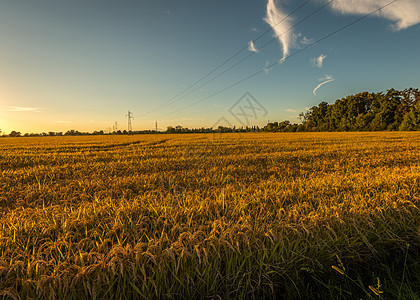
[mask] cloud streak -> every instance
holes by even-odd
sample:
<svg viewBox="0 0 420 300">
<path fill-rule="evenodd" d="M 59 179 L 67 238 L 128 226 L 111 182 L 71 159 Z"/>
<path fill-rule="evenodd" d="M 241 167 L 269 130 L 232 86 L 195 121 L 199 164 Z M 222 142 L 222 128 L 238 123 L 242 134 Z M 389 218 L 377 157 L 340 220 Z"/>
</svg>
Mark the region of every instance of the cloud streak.
<svg viewBox="0 0 420 300">
<path fill-rule="evenodd" d="M 312 94 L 317 95 L 316 93 L 319 88 L 326 84 L 335 80 L 331 75 L 325 75 L 325 77 L 318 80 L 323 80 L 323 82 L 322 82 L 315 87 Z"/>
<path fill-rule="evenodd" d="M 267 7 L 267 15 L 264 19 L 265 22 L 270 25 L 274 32 L 281 45 L 282 45 L 283 55 L 282 62 L 286 58 L 289 53 L 290 45 L 292 41 L 292 34 L 289 29 L 291 26 L 291 17 L 287 18 L 287 15 L 279 9 L 276 5 L 274 0 L 268 0 Z"/>
<path fill-rule="evenodd" d="M 265 75 L 268 75 L 270 71 L 269 65 L 270 67 L 270 62 L 268 61 L 265 62 L 265 67 L 264 71 Z"/>
<path fill-rule="evenodd" d="M 318 57 L 313 58 L 310 60 L 313 67 L 323 68 L 321 67 L 323 67 L 323 63 L 326 57 L 326 55 L 322 54 Z"/>
<path fill-rule="evenodd" d="M 257 50 L 256 48 L 252 40 L 251 42 L 250 40 L 249 44 L 249 48 L 248 46 L 249 51 L 254 52 L 259 52 L 258 48 Z"/>
<path fill-rule="evenodd" d="M 404 0 L 392 4 L 379 11 L 376 15 L 377 16 L 385 18 L 393 22 L 392 28 L 397 31 L 401 30 L 420 23 L 420 0 Z M 367 14 L 389 3 L 391 0 L 336 0 L 332 2 L 331 7 L 333 10 L 342 14 L 351 14 L 355 15 L 362 14 Z M 325 2 L 328 0 L 322 0 Z"/>
<path fill-rule="evenodd" d="M 7 111 L 16 112 L 39 112 L 43 109 L 35 107 L 34 107 L 10 107 L 6 108 Z"/>
</svg>

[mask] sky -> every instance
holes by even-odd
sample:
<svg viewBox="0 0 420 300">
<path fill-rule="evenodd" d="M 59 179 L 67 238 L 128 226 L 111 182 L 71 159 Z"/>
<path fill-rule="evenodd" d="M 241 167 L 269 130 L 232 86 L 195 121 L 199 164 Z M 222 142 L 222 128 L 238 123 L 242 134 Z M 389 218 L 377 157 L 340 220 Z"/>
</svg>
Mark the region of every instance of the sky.
<svg viewBox="0 0 420 300">
<path fill-rule="evenodd" d="M 323 101 L 333 103 L 338 99 L 363 91 L 378 92 L 394 88 L 400 90 L 411 87 L 420 88 L 420 0 L 398 0 L 390 4 L 391 0 L 257 0 L 202 1 L 172 0 L 111 1 L 107 0 L 20 0 L 0 0 L 0 128 L 4 134 L 13 130 L 25 133 L 76 130 L 89 132 L 127 129 L 127 112 L 133 112 L 133 130 L 154 130 L 156 121 L 160 130 L 166 130 L 167 126 L 202 127 L 233 126 L 264 126 L 267 122 L 288 120 L 297 124 L 299 113 Z M 375 11 L 375 13 L 353 24 L 357 20 Z"/>
</svg>

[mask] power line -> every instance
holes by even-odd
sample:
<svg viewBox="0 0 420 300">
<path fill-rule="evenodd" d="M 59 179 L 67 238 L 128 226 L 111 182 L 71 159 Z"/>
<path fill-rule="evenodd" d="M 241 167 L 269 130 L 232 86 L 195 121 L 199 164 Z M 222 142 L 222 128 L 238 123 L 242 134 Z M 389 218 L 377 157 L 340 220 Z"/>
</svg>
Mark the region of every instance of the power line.
<svg viewBox="0 0 420 300">
<path fill-rule="evenodd" d="M 283 59 L 272 64 L 268 66 L 263 69 L 251 74 L 244 78 L 230 85 L 219 91 L 214 93 L 191 104 L 179 109 L 164 115 L 165 116 L 181 111 L 211 98 L 235 86 L 240 84 L 245 81 L 268 70 L 290 58 L 311 47 L 338 33 L 374 14 L 386 7 L 398 1 L 399 0 L 394 0 L 383 6 L 361 17 L 338 29 L 313 42 L 289 55 L 286 55 Z"/>
<path fill-rule="evenodd" d="M 226 73 L 232 69 L 255 54 L 257 52 L 252 52 L 247 56 L 217 75 L 209 80 L 205 82 L 188 93 L 173 101 L 160 108 L 162 108 L 166 107 L 188 96 L 206 85 L 215 80 Z M 275 37 L 263 45 L 259 48 L 256 50 L 260 51 L 267 46 L 273 42 L 279 37 L 285 34 L 302 23 L 327 6 L 331 4 L 334 0 L 331 0 L 325 4 L 308 15 L 300 21 L 292 26 L 282 33 L 276 37 Z"/>
<path fill-rule="evenodd" d="M 177 98 L 205 79 L 218 70 L 237 56 L 249 47 L 249 43 L 241 49 L 214 69 L 198 80 L 170 99 L 161 104 L 149 111 L 144 114 L 148 114 L 165 107 L 171 104 L 176 101 L 175 99 Z M 254 40 L 252 42 L 254 43 L 260 39 L 268 33 L 274 30 L 275 26 L 276 27 L 307 4 L 313 0 L 308 0 L 293 11 L 286 16 L 276 24 L 272 27 L 263 33 Z M 193 90 L 196 91 L 197 89 Z"/>
</svg>

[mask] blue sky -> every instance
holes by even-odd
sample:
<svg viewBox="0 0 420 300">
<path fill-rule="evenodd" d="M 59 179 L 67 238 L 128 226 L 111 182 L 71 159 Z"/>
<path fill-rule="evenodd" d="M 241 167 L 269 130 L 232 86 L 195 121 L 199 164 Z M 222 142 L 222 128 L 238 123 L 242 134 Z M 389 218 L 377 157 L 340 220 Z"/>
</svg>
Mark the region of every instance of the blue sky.
<svg viewBox="0 0 420 300">
<path fill-rule="evenodd" d="M 221 118 L 229 124 L 240 126 L 234 109 L 246 104 L 238 102 L 247 91 L 256 99 L 250 101 L 262 109 L 248 119 L 250 125 L 265 125 L 268 120 L 298 122 L 297 114 L 322 101 L 333 102 L 337 99 L 362 91 L 378 92 L 393 88 L 419 87 L 420 71 L 420 3 L 416 0 L 399 0 L 383 9 L 380 13 L 365 19 L 308 49 L 303 48 L 392 0 L 336 0 L 298 25 L 304 18 L 327 3 L 327 0 L 313 0 L 275 27 L 270 27 L 307 1 L 264 0 L 196 1 L 177 0 L 107 1 L 92 0 L 56 1 L 49 0 L 29 1 L 1 0 L 0 6 L 0 129 L 5 133 L 15 130 L 24 132 L 63 131 L 74 129 L 83 131 L 106 130 L 117 121 L 120 129 L 126 129 L 128 109 L 134 113 L 133 130 L 153 129 L 156 120 L 162 130 L 168 126 L 211 127 Z M 276 40 L 212 82 L 164 107 L 158 107 L 184 90 L 269 29 L 273 30 L 254 43 L 256 49 L 270 41 L 276 33 L 280 35 Z M 253 52 L 246 49 L 216 72 L 189 90 L 185 94 Z M 209 99 L 203 99 L 261 70 L 260 74 Z M 265 66 L 279 61 L 285 56 L 292 55 L 271 69 L 264 71 Z"/>
</svg>

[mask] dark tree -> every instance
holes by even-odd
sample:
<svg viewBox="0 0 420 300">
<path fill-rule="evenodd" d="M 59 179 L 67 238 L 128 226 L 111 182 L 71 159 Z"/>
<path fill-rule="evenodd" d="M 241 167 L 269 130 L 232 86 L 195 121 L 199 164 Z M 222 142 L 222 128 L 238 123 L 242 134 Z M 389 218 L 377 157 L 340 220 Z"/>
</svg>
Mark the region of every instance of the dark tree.
<svg viewBox="0 0 420 300">
<path fill-rule="evenodd" d="M 21 132 L 13 131 L 8 135 L 11 137 L 20 137 L 21 136 Z"/>
</svg>

